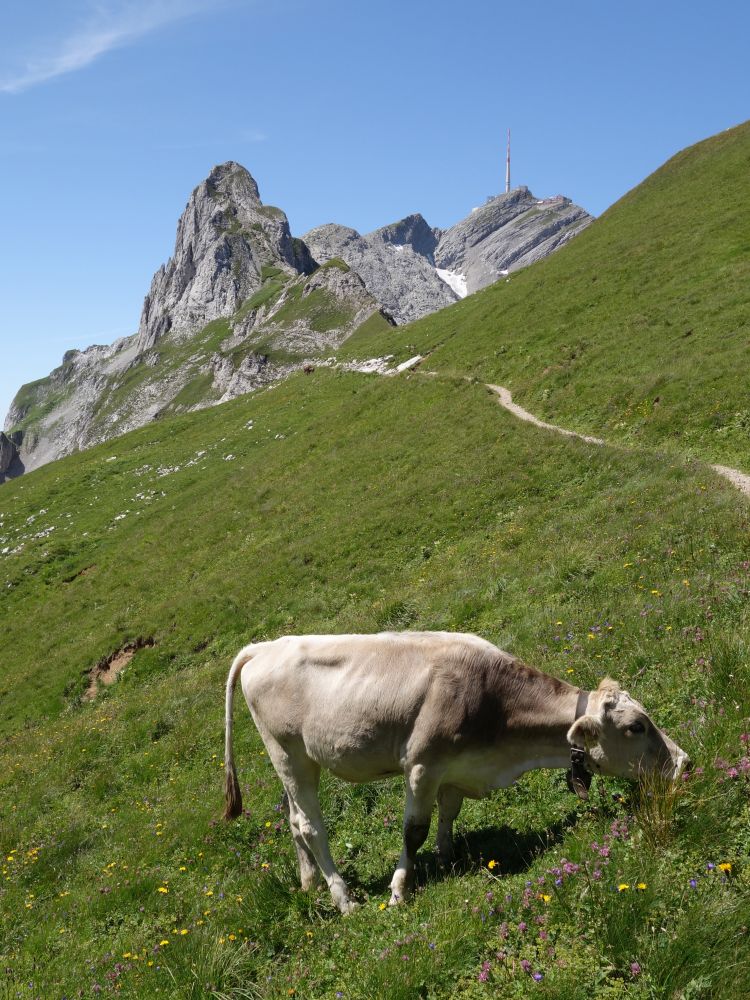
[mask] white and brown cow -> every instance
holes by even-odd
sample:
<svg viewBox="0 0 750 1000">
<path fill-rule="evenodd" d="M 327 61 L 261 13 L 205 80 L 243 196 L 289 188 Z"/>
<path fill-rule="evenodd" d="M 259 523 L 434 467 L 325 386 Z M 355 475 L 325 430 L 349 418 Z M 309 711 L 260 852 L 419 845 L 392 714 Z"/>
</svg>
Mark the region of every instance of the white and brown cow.
<svg viewBox="0 0 750 1000">
<path fill-rule="evenodd" d="M 321 767 L 354 784 L 404 774 L 406 781 L 403 850 L 391 883 L 391 904 L 405 899 L 411 891 L 416 853 L 428 835 L 433 805 L 438 800 L 437 852 L 446 860 L 452 855 L 452 828 L 464 797 L 481 798 L 496 788 L 509 786 L 526 771 L 537 768 L 571 766 L 571 747 L 574 760 L 572 786 L 584 797 L 591 772 L 632 778 L 651 771 L 676 779 L 687 764 L 687 755 L 653 723 L 641 705 L 609 679 L 588 693 L 534 669 L 475 635 L 432 632 L 408 632 L 359 635 L 286 637 L 243 647 L 230 669 L 226 689 L 226 819 L 237 817 L 243 809 L 232 749 L 232 699 L 238 676 L 250 711 L 282 783 L 304 889 L 314 884 L 322 872 L 337 906 L 345 914 L 353 908 L 348 889 L 332 860 L 317 796 Z"/>
</svg>

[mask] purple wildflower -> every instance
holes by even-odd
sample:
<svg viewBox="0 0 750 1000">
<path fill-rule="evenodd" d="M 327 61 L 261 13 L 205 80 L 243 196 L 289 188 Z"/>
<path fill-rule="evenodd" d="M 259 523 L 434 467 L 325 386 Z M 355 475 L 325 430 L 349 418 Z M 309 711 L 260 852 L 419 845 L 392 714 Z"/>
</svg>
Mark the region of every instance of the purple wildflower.
<svg viewBox="0 0 750 1000">
<path fill-rule="evenodd" d="M 638 976 L 641 972 L 641 968 L 640 964 L 636 961 L 637 962 L 632 962 L 630 966 L 631 972 L 633 976 Z"/>
</svg>

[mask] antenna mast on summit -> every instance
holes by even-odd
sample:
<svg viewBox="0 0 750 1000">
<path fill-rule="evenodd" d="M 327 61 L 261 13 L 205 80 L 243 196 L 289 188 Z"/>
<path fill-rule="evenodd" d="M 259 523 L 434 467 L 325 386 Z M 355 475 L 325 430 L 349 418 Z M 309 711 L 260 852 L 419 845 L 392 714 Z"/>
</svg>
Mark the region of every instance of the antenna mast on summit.
<svg viewBox="0 0 750 1000">
<path fill-rule="evenodd" d="M 507 134 L 507 143 L 506 166 L 506 171 L 505 190 L 506 194 L 510 192 L 510 130 L 508 127 Z"/>
</svg>

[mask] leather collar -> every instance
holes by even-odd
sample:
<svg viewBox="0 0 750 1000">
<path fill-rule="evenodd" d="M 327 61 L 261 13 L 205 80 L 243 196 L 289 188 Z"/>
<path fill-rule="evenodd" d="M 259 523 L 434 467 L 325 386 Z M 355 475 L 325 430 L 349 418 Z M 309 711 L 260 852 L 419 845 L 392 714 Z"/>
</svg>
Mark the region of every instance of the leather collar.
<svg viewBox="0 0 750 1000">
<path fill-rule="evenodd" d="M 588 800 L 588 792 L 593 776 L 586 766 L 586 752 L 584 747 L 571 745 L 571 766 L 566 775 L 569 790 L 583 800 Z M 575 722 L 586 713 L 590 693 L 581 690 L 578 696 L 574 721 Z"/>
</svg>

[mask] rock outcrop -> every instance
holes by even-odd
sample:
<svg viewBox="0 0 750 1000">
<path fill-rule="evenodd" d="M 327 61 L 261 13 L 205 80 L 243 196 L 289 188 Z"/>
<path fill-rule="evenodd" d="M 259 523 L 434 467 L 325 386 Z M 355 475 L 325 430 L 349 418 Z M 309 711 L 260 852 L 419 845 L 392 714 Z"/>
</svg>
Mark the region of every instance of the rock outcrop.
<svg viewBox="0 0 750 1000">
<path fill-rule="evenodd" d="M 494 198 L 446 231 L 433 228 L 417 213 L 363 236 L 353 229 L 334 224 L 317 227 L 298 240 L 292 237 L 285 212 L 262 203 L 255 179 L 236 162 L 218 165 L 192 193 L 178 224 L 174 255 L 155 274 L 144 304 L 138 332 L 111 345 L 66 352 L 61 365 L 46 378 L 22 387 L 11 405 L 0 440 L 0 481 L 123 433 L 162 415 L 207 407 L 275 382 L 335 350 L 353 331 L 409 322 L 442 308 L 510 271 L 549 254 L 592 220 L 585 212 L 563 197 L 538 201 L 525 187 Z"/>
<path fill-rule="evenodd" d="M 4 433 L 0 431 L 0 483 L 4 482 L 6 478 L 12 478 L 16 475 L 19 475 L 22 471 L 18 450 L 15 442 Z"/>
</svg>

